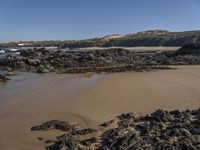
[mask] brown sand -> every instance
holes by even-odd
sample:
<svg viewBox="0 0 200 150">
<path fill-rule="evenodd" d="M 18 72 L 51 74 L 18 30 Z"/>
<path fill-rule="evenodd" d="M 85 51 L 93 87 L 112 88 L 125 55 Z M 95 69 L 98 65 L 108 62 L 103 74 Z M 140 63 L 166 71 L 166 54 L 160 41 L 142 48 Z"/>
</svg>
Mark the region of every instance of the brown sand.
<svg viewBox="0 0 200 150">
<path fill-rule="evenodd" d="M 11 150 L 41 149 L 44 145 L 36 138 L 42 136 L 50 137 L 59 134 L 58 132 L 54 131 L 46 133 L 42 132 L 31 132 L 29 128 L 47 120 L 55 119 L 64 120 L 79 123 L 82 127 L 93 126 L 99 123 L 110 119 L 119 114 L 126 112 L 132 112 L 140 114 L 145 114 L 153 111 L 158 108 L 169 109 L 177 109 L 198 108 L 200 105 L 200 66 L 179 66 L 180 70 L 167 70 L 154 72 L 136 73 L 117 73 L 106 75 L 99 75 L 82 77 L 79 75 L 59 75 L 51 74 L 39 76 L 34 74 L 31 80 L 20 81 L 19 84 L 8 83 L 9 86 L 1 85 L 0 94 L 0 149 Z"/>
<path fill-rule="evenodd" d="M 102 78 L 102 75 L 97 76 L 93 76 L 90 78 L 86 77 L 82 77 L 78 75 L 61 75 L 49 74 L 42 76 L 28 74 L 28 76 L 31 76 L 31 83 L 27 80 L 19 80 L 23 83 L 19 85 L 21 86 L 15 84 L 15 82 L 10 85 L 6 86 L 0 92 L 1 98 L 6 98 L 6 100 L 1 99 L 0 116 L 0 149 L 7 150 L 30 150 L 43 149 L 44 145 L 37 138 L 45 135 L 39 132 L 31 132 L 29 127 L 31 127 L 45 121 L 55 119 L 66 120 L 79 123 L 84 127 L 92 122 L 78 115 L 72 114 L 69 109 L 71 106 L 71 104 L 76 97 L 85 91 L 89 87 L 93 85 L 97 80 Z M 45 136 L 50 137 L 61 134 L 55 132 L 48 132 Z M 11 92 L 11 101 L 8 96 Z M 21 76 L 24 76 L 27 78 L 27 74 Z"/>
<path fill-rule="evenodd" d="M 152 47 L 154 46 L 150 47 L 151 46 L 147 47 L 143 47 L 141 46 L 139 47 L 102 47 L 104 48 L 100 47 L 91 47 L 81 48 L 78 50 L 85 50 L 83 51 L 92 50 L 102 50 L 107 49 L 118 48 L 122 48 L 128 50 L 137 52 L 150 51 L 175 51 L 179 49 L 180 48 L 182 47 L 168 47 L 158 46 L 154 47 L 156 46 Z"/>
<path fill-rule="evenodd" d="M 74 105 L 74 112 L 81 114 L 90 118 L 97 121 L 107 120 L 112 117 L 125 112 L 133 112 L 139 114 L 143 114 L 150 113 L 154 111 L 159 108 L 171 110 L 172 109 L 178 109 L 182 110 L 192 108 L 200 108 L 200 66 L 179 66 L 180 69 L 176 70 L 167 70 L 154 72 L 136 73 L 124 73 L 108 75 L 104 80 L 97 84 L 91 89 L 84 93 L 80 98 Z"/>
</svg>

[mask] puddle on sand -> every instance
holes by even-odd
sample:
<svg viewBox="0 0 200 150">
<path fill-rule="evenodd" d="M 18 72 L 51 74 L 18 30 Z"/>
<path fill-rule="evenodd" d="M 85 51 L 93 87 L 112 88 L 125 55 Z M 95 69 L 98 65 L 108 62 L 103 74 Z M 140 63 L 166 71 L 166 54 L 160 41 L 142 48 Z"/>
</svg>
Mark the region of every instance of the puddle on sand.
<svg viewBox="0 0 200 150">
<path fill-rule="evenodd" d="M 80 74 L 76 75 L 66 74 L 57 74 L 53 73 L 43 74 L 32 73 L 22 72 L 18 72 L 17 75 L 9 77 L 12 79 L 5 83 L 0 83 L 0 110 L 1 108 L 6 103 L 12 101 L 20 97 L 25 97 L 23 96 L 28 95 L 34 92 L 42 90 L 51 86 L 54 84 L 57 86 L 65 88 L 66 91 L 71 89 L 72 87 L 75 88 L 79 89 L 79 88 L 83 89 L 85 86 L 85 88 L 94 83 L 105 76 L 104 74 Z"/>
</svg>

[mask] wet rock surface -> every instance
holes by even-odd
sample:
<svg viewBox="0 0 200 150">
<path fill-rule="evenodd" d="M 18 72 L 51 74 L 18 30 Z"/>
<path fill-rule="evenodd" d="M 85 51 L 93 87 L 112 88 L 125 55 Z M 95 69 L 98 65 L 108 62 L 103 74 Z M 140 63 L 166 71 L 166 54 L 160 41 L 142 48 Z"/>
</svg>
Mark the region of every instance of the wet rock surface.
<svg viewBox="0 0 200 150">
<path fill-rule="evenodd" d="M 184 46 L 178 50 L 173 54 L 174 56 L 181 55 L 200 55 L 200 44 L 188 44 L 190 45 L 186 45 Z"/>
<path fill-rule="evenodd" d="M 113 72 L 136 71 L 148 71 L 158 69 L 170 69 L 169 65 L 193 65 L 200 64 L 200 52 L 199 45 L 197 44 L 195 45 L 187 45 L 180 49 L 175 52 L 136 52 L 127 50 L 120 48 L 107 49 L 103 50 L 73 51 L 65 51 L 59 50 L 57 51 L 47 50 L 43 48 L 38 49 L 34 49 L 22 50 L 19 56 L 15 56 L 9 55 L 4 58 L 0 58 L 0 67 L 9 68 L 13 70 L 22 70 L 35 72 L 40 73 L 56 72 L 67 73 L 73 73 L 96 72 Z"/>
<path fill-rule="evenodd" d="M 5 82 L 9 80 L 10 80 L 6 75 L 2 74 L 0 74 L 0 82 Z"/>
<path fill-rule="evenodd" d="M 46 122 L 42 125 L 31 128 L 31 130 L 46 130 L 55 129 L 63 131 L 63 135 L 47 140 L 46 145 L 46 150 L 71 150 L 75 149 L 84 150 L 94 149 L 105 150 L 109 149 L 114 150 L 118 150 L 147 149 L 145 150 L 154 149 L 161 149 L 159 150 L 167 149 L 200 150 L 200 109 L 197 110 L 193 110 L 179 111 L 178 110 L 170 111 L 158 110 L 152 113 L 145 116 L 137 116 L 132 113 L 123 114 L 117 117 L 112 120 L 102 124 L 97 127 L 97 129 L 81 129 L 76 125 L 70 125 L 69 123 L 55 120 Z"/>
</svg>

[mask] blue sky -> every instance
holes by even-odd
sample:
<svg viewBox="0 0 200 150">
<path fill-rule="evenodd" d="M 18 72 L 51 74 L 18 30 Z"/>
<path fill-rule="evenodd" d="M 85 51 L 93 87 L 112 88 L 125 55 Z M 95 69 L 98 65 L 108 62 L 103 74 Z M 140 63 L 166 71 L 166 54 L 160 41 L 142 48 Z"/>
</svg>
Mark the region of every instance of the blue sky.
<svg viewBox="0 0 200 150">
<path fill-rule="evenodd" d="M 103 35 L 115 33 L 124 34 L 153 29 L 165 29 L 173 31 L 196 30 L 200 30 L 200 0 L 0 0 L 0 42 L 24 40 L 57 40 L 80 39 L 103 36 Z"/>
</svg>

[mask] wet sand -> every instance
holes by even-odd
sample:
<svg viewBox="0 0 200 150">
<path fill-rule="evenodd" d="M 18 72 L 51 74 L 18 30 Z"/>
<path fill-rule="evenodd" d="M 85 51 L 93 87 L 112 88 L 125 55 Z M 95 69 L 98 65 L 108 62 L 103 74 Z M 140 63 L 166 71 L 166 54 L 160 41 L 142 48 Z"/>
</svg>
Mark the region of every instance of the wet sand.
<svg viewBox="0 0 200 150">
<path fill-rule="evenodd" d="M 99 83 L 97 84 L 91 89 L 83 94 L 78 101 L 74 105 L 74 112 L 79 113 L 92 119 L 96 121 L 108 120 L 114 116 L 126 112 L 133 112 L 137 114 L 142 115 L 152 112 L 159 108 L 168 110 L 177 109 L 183 110 L 187 109 L 198 108 L 200 107 L 200 66 L 179 66 L 180 69 L 176 70 L 166 70 L 153 72 L 137 73 L 123 73 L 113 74 L 109 75 Z"/>
<path fill-rule="evenodd" d="M 76 100 L 76 98 L 87 90 L 90 86 L 94 85 L 97 81 L 104 77 L 104 75 L 95 75 L 91 77 L 85 76 L 74 75 L 48 74 L 43 75 L 33 74 L 25 74 L 27 73 L 19 75 L 5 85 L 1 85 L 1 89 L 0 93 L 1 97 L 0 102 L 0 149 L 9 150 L 28 150 L 43 149 L 44 145 L 37 138 L 42 136 L 43 138 L 43 133 L 37 132 L 31 132 L 30 129 L 32 126 L 48 120 L 56 119 L 63 120 L 80 123 L 80 125 L 84 127 L 90 123 L 84 118 L 82 118 L 78 115 L 72 114 L 70 111 L 71 103 Z M 49 137 L 61 134 L 56 132 L 49 132 L 44 136 Z"/>
<path fill-rule="evenodd" d="M 75 123 L 79 123 L 82 127 L 89 127 L 94 126 L 106 120 L 110 120 L 117 115 L 126 112 L 133 112 L 139 114 L 144 114 L 149 113 L 159 108 L 168 109 L 187 109 L 198 108 L 200 105 L 200 66 L 178 66 L 182 69 L 174 70 L 166 70 L 153 72 L 133 73 L 118 73 L 103 75 L 94 75 L 88 74 L 88 76 L 75 75 L 47 74 L 43 75 L 31 74 L 23 74 L 14 78 L 5 85 L 0 85 L 0 149 L 8 150 L 37 149 L 43 149 L 43 143 L 36 139 L 42 136 L 50 137 L 59 134 L 59 133 L 53 131 L 48 133 L 42 132 L 31 132 L 29 128 L 48 120 L 56 119 L 68 121 Z"/>
</svg>

